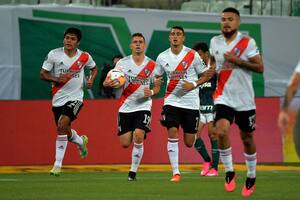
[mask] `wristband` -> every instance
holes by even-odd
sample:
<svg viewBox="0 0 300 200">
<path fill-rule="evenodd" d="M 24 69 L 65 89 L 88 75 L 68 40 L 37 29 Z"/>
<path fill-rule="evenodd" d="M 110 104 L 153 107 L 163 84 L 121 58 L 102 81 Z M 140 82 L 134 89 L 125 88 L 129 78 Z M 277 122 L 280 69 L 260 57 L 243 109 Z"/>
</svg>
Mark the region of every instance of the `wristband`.
<svg viewBox="0 0 300 200">
<path fill-rule="evenodd" d="M 192 81 L 192 83 L 195 89 L 197 86 L 198 86 L 195 80 L 193 83 Z"/>
<path fill-rule="evenodd" d="M 151 91 L 151 96 L 155 95 L 154 94 L 154 91 L 153 90 L 149 90 Z"/>
</svg>

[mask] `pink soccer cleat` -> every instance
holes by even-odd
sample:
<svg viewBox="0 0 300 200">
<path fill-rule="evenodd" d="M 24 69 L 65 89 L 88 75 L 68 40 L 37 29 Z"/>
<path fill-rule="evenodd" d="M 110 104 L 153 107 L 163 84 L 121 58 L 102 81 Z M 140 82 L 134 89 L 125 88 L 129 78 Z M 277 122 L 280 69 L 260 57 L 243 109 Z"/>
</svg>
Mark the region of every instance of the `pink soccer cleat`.
<svg viewBox="0 0 300 200">
<path fill-rule="evenodd" d="M 242 192 L 242 196 L 247 197 L 251 195 L 254 191 L 255 187 L 255 182 L 256 178 L 251 178 L 247 177 L 245 185 L 243 187 Z"/>
<path fill-rule="evenodd" d="M 237 177 L 235 173 L 236 172 L 226 172 L 226 174 L 224 186 L 226 191 L 228 192 L 232 192 L 236 189 L 236 185 L 235 181 Z"/>
<path fill-rule="evenodd" d="M 215 169 L 213 168 L 212 167 L 206 175 L 207 176 L 218 176 L 218 171 Z"/>
<path fill-rule="evenodd" d="M 177 174 L 173 175 L 173 176 L 170 181 L 173 182 L 179 182 L 181 178 L 180 174 Z"/>
<path fill-rule="evenodd" d="M 209 172 L 210 166 L 210 162 L 204 162 L 202 166 L 201 175 L 203 176 L 207 176 L 205 175 Z"/>
</svg>

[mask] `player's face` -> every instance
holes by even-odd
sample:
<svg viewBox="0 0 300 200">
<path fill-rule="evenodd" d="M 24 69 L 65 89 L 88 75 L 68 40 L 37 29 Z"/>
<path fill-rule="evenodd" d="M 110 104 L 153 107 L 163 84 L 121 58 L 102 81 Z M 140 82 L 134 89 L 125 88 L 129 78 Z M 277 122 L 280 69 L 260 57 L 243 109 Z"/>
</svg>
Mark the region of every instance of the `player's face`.
<svg viewBox="0 0 300 200">
<path fill-rule="evenodd" d="M 183 31 L 179 29 L 171 29 L 171 31 L 169 35 L 169 38 L 171 46 L 174 46 L 175 47 L 183 45 L 185 38 Z"/>
<path fill-rule="evenodd" d="M 135 36 L 137 37 L 133 37 L 131 40 L 130 47 L 132 51 L 133 55 L 135 53 L 137 54 L 144 53 L 145 48 L 146 46 L 144 38 L 139 36 Z"/>
<path fill-rule="evenodd" d="M 230 12 L 223 12 L 221 18 L 221 30 L 222 32 L 225 37 L 229 37 L 236 33 L 239 27 L 240 23 L 240 18 L 237 14 Z"/>
<path fill-rule="evenodd" d="M 209 55 L 209 53 L 208 52 L 204 52 L 201 50 L 199 50 L 198 53 L 206 65 L 208 63 Z"/>
<path fill-rule="evenodd" d="M 77 36 L 74 34 L 66 34 L 63 41 L 64 47 L 65 49 L 70 50 L 74 50 L 79 46 L 79 42 Z"/>
</svg>

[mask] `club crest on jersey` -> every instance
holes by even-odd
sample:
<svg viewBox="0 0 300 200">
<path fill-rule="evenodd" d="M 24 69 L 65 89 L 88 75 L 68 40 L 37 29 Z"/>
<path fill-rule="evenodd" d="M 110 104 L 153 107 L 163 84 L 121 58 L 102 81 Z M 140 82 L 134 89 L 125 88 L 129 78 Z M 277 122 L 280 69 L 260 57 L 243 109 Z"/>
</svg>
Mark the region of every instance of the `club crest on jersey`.
<svg viewBox="0 0 300 200">
<path fill-rule="evenodd" d="M 182 61 L 182 65 L 184 69 L 187 69 L 188 65 L 189 64 L 185 61 Z"/>
<path fill-rule="evenodd" d="M 77 60 L 77 65 L 80 69 L 82 65 L 82 62 L 78 61 Z"/>
<path fill-rule="evenodd" d="M 144 73 L 146 76 L 147 77 L 149 77 L 150 73 L 151 74 L 150 70 L 146 69 L 145 68 Z"/>
<path fill-rule="evenodd" d="M 241 51 L 240 50 L 239 48 L 234 48 L 234 53 L 237 57 L 239 55 Z"/>
</svg>

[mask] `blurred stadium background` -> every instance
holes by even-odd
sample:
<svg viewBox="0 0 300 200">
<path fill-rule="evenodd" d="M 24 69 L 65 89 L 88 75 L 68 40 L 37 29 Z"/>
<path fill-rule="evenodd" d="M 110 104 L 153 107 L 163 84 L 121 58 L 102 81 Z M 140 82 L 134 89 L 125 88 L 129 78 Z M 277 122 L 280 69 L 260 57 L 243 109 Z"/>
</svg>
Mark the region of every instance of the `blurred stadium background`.
<svg viewBox="0 0 300 200">
<path fill-rule="evenodd" d="M 292 121 L 289 128 L 285 133 L 281 133 L 277 126 L 277 118 L 282 97 L 289 79 L 300 57 L 299 51 L 300 43 L 299 37 L 300 27 L 300 0 L 152 0 L 9 0 L 0 0 L 0 128 L 1 133 L 0 148 L 0 174 L 8 170 L 4 166 L 14 166 L 51 165 L 54 159 L 55 129 L 51 111 L 50 85 L 39 80 L 39 72 L 43 61 L 49 50 L 62 45 L 62 35 L 65 28 L 71 26 L 79 27 L 84 33 L 80 48 L 91 53 L 100 70 L 105 63 L 110 63 L 113 56 L 118 54 L 129 55 L 129 35 L 135 32 L 141 32 L 145 35 L 148 45 L 146 54 L 154 60 L 159 53 L 169 47 L 168 38 L 168 29 L 174 25 L 184 26 L 187 35 L 186 46 L 191 46 L 198 41 L 209 42 L 211 37 L 219 33 L 219 14 L 226 7 L 231 6 L 240 10 L 242 17 L 241 31 L 254 37 L 262 53 L 265 66 L 264 76 L 253 74 L 253 83 L 255 90 L 257 105 L 257 126 L 256 137 L 259 164 L 268 163 L 287 164 L 300 162 L 299 116 L 297 114 L 300 103 L 298 96 L 293 102 L 291 114 Z M 64 165 L 130 164 L 131 151 L 120 148 L 116 132 L 117 100 L 99 98 L 99 77 L 95 83 L 92 97 L 87 93 L 84 107 L 74 125 L 78 132 L 89 135 L 89 157 L 85 160 L 80 160 L 75 146 L 69 145 L 64 161 Z M 142 164 L 168 164 L 165 131 L 159 123 L 163 92 L 153 102 L 152 132 L 147 139 Z M 180 143 L 180 163 L 200 165 L 202 161 L 193 149 L 187 149 Z M 234 162 L 243 163 L 242 146 L 239 140 L 237 129 L 234 125 L 232 136 Z M 203 133 L 204 139 L 208 141 L 207 134 Z"/>
</svg>

